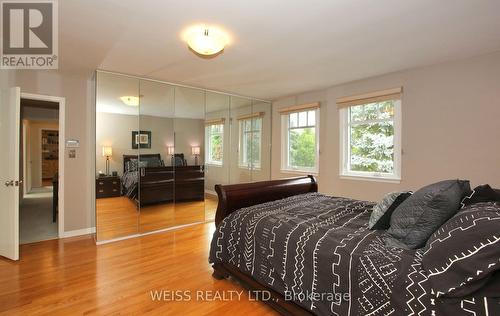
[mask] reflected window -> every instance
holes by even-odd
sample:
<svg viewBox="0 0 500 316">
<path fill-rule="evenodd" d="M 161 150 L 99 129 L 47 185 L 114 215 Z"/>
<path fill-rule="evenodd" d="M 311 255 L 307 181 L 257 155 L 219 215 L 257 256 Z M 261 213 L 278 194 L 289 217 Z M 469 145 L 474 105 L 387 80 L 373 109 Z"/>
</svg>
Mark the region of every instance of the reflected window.
<svg viewBox="0 0 500 316">
<path fill-rule="evenodd" d="M 223 160 L 224 124 L 220 123 L 215 123 L 217 124 L 212 124 L 206 125 L 206 151 L 207 163 L 214 165 L 223 165 Z"/>
<path fill-rule="evenodd" d="M 262 117 L 254 117 L 256 118 L 239 119 L 239 165 L 241 168 L 256 169 L 260 169 L 261 161 Z"/>
</svg>

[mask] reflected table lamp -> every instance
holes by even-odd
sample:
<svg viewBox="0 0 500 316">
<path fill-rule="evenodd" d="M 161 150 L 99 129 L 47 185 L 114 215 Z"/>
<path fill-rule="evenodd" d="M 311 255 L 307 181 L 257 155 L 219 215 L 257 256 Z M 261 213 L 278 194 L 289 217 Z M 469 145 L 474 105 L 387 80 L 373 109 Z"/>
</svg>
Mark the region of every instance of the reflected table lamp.
<svg viewBox="0 0 500 316">
<path fill-rule="evenodd" d="M 104 146 L 102 149 L 102 156 L 105 157 L 106 157 L 106 175 L 109 176 L 109 162 L 110 158 L 112 155 L 112 147 L 108 146 Z"/>
<path fill-rule="evenodd" d="M 172 146 L 171 146 L 167 147 L 168 156 L 169 154 L 171 158 L 171 165 L 174 166 L 174 158 L 175 148 Z"/>
<path fill-rule="evenodd" d="M 198 163 L 198 158 L 200 154 L 200 148 L 199 146 L 196 146 L 192 147 L 192 155 L 196 156 L 195 157 L 195 164 L 197 167 Z"/>
</svg>

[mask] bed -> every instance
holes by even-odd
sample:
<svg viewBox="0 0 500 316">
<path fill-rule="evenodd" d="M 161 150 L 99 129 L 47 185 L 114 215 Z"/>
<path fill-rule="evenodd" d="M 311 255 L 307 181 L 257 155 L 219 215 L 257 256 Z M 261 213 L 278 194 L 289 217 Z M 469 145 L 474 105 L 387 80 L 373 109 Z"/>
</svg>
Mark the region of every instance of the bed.
<svg viewBox="0 0 500 316">
<path fill-rule="evenodd" d="M 173 167 L 164 165 L 160 154 L 140 154 L 141 166 L 130 167 L 131 161 L 133 160 L 137 161 L 137 155 L 124 155 L 123 158 L 122 194 L 133 200 L 140 206 L 169 202 L 192 201 L 200 201 L 204 200 L 204 166 L 188 166 L 184 164 Z M 183 154 L 180 158 L 184 161 Z"/>
<path fill-rule="evenodd" d="M 124 155 L 123 160 L 122 193 L 132 199 L 140 206 L 151 204 L 173 201 L 174 197 L 174 173 L 172 169 L 164 166 L 160 154 L 144 154 L 140 156 L 140 161 L 147 166 L 138 166 L 131 167 L 131 162 L 138 159 L 138 155 Z M 139 183 L 141 188 L 139 193 Z"/>
<path fill-rule="evenodd" d="M 221 279 L 232 277 L 252 291 L 268 291 L 265 301 L 283 315 L 471 315 L 500 315 L 499 298 L 478 295 L 460 298 L 438 298 L 431 292 L 427 272 L 421 265 L 426 248 L 415 250 L 390 247 L 385 243 L 386 235 L 383 231 L 370 230 L 367 225 L 374 203 L 338 197 L 332 197 L 317 193 L 318 187 L 313 176 L 246 184 L 216 186 L 219 202 L 216 217 L 216 229 L 211 245 L 209 262 L 213 264 L 214 278 Z"/>
</svg>

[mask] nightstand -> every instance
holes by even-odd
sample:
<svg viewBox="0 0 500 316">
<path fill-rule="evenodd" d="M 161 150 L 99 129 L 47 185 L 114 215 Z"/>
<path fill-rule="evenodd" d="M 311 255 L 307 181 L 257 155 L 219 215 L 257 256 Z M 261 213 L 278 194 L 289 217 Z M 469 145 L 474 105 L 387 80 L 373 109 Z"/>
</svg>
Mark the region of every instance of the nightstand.
<svg viewBox="0 0 500 316">
<path fill-rule="evenodd" d="M 121 182 L 119 177 L 108 176 L 106 177 L 100 177 L 96 179 L 96 198 L 120 197 Z"/>
</svg>

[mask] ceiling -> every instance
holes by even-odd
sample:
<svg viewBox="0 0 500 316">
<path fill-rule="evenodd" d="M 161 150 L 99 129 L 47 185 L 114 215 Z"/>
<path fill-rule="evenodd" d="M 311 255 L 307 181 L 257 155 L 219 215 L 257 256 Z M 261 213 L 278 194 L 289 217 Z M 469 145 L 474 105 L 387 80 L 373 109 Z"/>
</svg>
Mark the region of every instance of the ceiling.
<svg viewBox="0 0 500 316">
<path fill-rule="evenodd" d="M 223 1 L 107 0 L 59 0 L 60 68 L 64 71 L 97 68 L 267 99 L 323 88 L 337 84 L 387 73 L 500 50 L 500 0 L 323 0 L 298 1 L 282 0 Z M 181 40 L 181 32 L 186 27 L 199 22 L 218 25 L 230 32 L 231 44 L 215 59 L 203 59 L 194 55 Z"/>
</svg>

